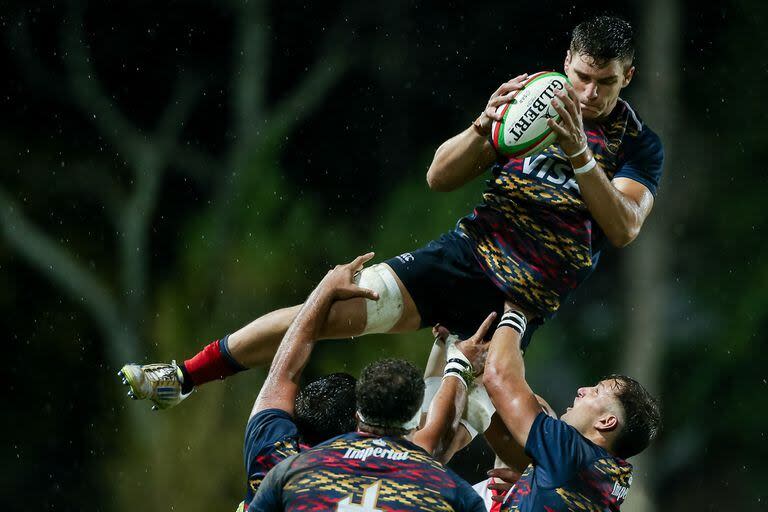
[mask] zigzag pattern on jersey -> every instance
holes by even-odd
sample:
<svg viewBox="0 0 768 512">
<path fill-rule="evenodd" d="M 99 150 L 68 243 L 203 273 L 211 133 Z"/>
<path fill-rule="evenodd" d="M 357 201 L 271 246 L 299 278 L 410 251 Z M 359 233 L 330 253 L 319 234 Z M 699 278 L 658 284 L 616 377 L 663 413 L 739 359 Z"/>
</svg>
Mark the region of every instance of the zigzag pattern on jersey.
<svg viewBox="0 0 768 512">
<path fill-rule="evenodd" d="M 287 439 L 275 443 L 273 449 L 268 453 L 257 456 L 252 467 L 252 473 L 249 477 L 248 482 L 251 490 L 256 493 L 267 472 L 279 463 L 289 457 L 298 453 L 303 449 L 308 447 L 304 445 L 300 445 L 295 439 Z"/>
<path fill-rule="evenodd" d="M 330 444 L 307 451 L 294 464 L 292 468 L 299 471 L 308 467 L 320 467 L 356 474 L 364 474 L 370 472 L 376 474 L 388 474 L 400 481 L 417 483 L 421 485 L 431 485 L 437 488 L 455 488 L 455 482 L 447 478 L 444 466 L 420 450 L 410 450 L 393 443 L 388 443 L 387 447 L 395 450 L 408 452 L 408 459 L 395 461 L 382 457 L 369 457 L 365 460 L 342 457 L 350 449 L 362 450 L 371 447 L 370 439 L 351 442 L 341 439 Z"/>
<path fill-rule="evenodd" d="M 505 499 L 500 508 L 500 512 L 519 512 L 521 500 L 531 493 L 531 482 L 533 478 L 533 474 L 534 468 L 533 464 L 529 464 L 519 479 L 515 484 L 512 490 Z"/>
<path fill-rule="evenodd" d="M 511 159 L 501 169 L 497 168 L 487 190 L 483 195 L 484 204 L 476 209 L 473 216 L 460 222 L 459 226 L 473 241 L 481 264 L 497 285 L 522 307 L 544 314 L 551 314 L 559 309 L 562 297 L 577 287 L 593 266 L 592 250 L 594 239 L 593 220 L 576 187 L 567 185 L 574 175 L 570 163 L 558 145 L 552 145 L 541 153 L 545 157 L 538 168 L 525 172 L 525 160 Z M 602 124 L 590 125 L 586 132 L 590 148 L 604 173 L 611 180 L 617 170 L 622 141 L 626 135 L 636 136 L 639 132 L 625 103 L 619 102 L 610 120 Z M 551 169 L 557 174 L 551 183 L 543 178 Z"/>
<path fill-rule="evenodd" d="M 376 507 L 388 510 L 438 512 L 453 512 L 453 508 L 444 498 L 439 491 L 440 487 L 432 488 L 426 487 L 422 481 L 406 482 L 398 481 L 384 476 L 369 476 L 350 474 L 341 474 L 328 468 L 302 473 L 300 477 L 291 480 L 284 488 L 284 494 L 290 494 L 294 510 L 311 511 L 327 511 L 335 507 L 339 500 L 347 496 L 352 496 L 352 503 L 361 503 L 364 489 L 379 481 L 381 481 Z"/>
<path fill-rule="evenodd" d="M 582 472 L 581 477 L 584 481 L 588 482 L 592 488 L 599 497 L 602 503 L 607 504 L 615 504 L 618 510 L 618 504 L 623 500 L 624 496 L 613 496 L 614 484 L 617 484 L 627 490 L 630 488 L 632 479 L 632 466 L 628 462 L 610 458 L 596 460 L 591 467 Z"/>
</svg>

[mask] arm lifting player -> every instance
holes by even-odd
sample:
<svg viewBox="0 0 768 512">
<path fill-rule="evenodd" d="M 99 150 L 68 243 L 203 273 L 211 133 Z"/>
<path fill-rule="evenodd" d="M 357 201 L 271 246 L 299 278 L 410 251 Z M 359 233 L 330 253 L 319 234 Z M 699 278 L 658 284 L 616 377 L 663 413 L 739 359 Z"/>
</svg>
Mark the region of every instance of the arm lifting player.
<svg viewBox="0 0 768 512">
<path fill-rule="evenodd" d="M 559 420 L 545 415 L 526 381 L 520 341 L 526 329 L 527 315 L 508 302 L 505 312 L 491 341 L 483 381 L 498 414 L 518 445 L 525 447 L 525 452 L 533 460 L 505 500 L 508 507 L 522 511 L 550 509 L 557 510 L 617 510 L 627 495 L 632 479 L 632 466 L 625 459 L 643 451 L 655 437 L 660 423 L 659 403 L 638 383 L 629 377 L 616 375 L 603 379 L 594 386 L 579 388 L 573 404 Z"/>
<path fill-rule="evenodd" d="M 334 301 L 357 297 L 377 298 L 374 292 L 353 285 L 353 276 L 374 255 L 370 253 L 359 257 L 350 263 L 336 267 L 328 273 L 309 296 L 278 347 L 274 361 L 257 397 L 246 427 L 244 446 L 244 457 L 248 483 L 243 506 L 249 504 L 267 472 L 284 459 L 306 448 L 355 429 L 355 378 L 345 373 L 330 374 L 314 381 L 299 389 L 300 379 L 316 343 L 318 330 Z"/>
</svg>

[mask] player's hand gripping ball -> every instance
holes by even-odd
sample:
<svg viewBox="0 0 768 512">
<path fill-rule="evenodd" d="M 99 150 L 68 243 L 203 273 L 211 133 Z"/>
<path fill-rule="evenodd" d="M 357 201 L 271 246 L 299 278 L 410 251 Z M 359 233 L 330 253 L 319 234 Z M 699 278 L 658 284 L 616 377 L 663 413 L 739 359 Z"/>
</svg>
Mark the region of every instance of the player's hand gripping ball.
<svg viewBox="0 0 768 512">
<path fill-rule="evenodd" d="M 560 117 L 551 104 L 556 92 L 565 89 L 565 85 L 569 82 L 565 75 L 555 72 L 539 72 L 529 77 L 523 84 L 523 88 L 512 92 L 511 101 L 500 106 L 497 114 L 501 116 L 501 121 L 494 121 L 491 130 L 492 142 L 496 149 L 504 155 L 520 158 L 539 152 L 554 143 L 556 135 L 547 124 L 547 120 L 551 118 L 558 122 Z"/>
</svg>

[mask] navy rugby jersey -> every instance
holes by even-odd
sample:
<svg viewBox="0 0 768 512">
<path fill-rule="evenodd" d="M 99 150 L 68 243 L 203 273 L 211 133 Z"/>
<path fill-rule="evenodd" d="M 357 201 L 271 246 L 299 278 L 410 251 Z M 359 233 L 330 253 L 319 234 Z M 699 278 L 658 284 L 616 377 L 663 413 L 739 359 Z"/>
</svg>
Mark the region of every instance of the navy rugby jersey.
<svg viewBox="0 0 768 512">
<path fill-rule="evenodd" d="M 267 409 L 257 413 L 250 419 L 246 428 L 244 447 L 244 458 L 247 477 L 247 486 L 244 510 L 249 510 L 247 506 L 250 502 L 268 471 L 287 458 L 298 453 L 307 447 L 299 444 L 299 433 L 291 415 L 281 409 Z"/>
<path fill-rule="evenodd" d="M 585 438 L 574 428 L 562 421 L 540 413 L 534 421 L 524 449 L 533 461 L 507 495 L 501 508 L 502 512 L 551 512 L 584 511 L 600 512 L 618 511 L 628 492 L 632 479 L 632 465 L 614 456 Z"/>
<path fill-rule="evenodd" d="M 282 511 L 299 511 L 310 512 L 333 511 L 424 512 L 485 512 L 483 501 L 470 485 L 414 444 L 399 437 L 381 437 L 358 432 L 340 436 L 285 460 L 268 473 L 248 510 L 261 512 Z"/>
<path fill-rule="evenodd" d="M 571 164 L 556 143 L 538 154 L 522 159 L 502 157 L 494 167 L 481 205 L 476 207 L 473 213 L 459 220 L 457 230 L 471 241 L 478 262 L 491 280 L 519 306 L 536 312 L 546 318 L 554 314 L 568 295 L 588 276 L 597 264 L 600 252 L 606 244 L 606 237 L 591 215 L 581 197 Z M 600 123 L 585 121 L 585 130 L 590 148 L 603 171 L 609 179 L 625 177 L 643 184 L 655 196 L 662 171 L 663 149 L 659 137 L 640 121 L 628 103 L 619 99 L 612 113 Z"/>
</svg>

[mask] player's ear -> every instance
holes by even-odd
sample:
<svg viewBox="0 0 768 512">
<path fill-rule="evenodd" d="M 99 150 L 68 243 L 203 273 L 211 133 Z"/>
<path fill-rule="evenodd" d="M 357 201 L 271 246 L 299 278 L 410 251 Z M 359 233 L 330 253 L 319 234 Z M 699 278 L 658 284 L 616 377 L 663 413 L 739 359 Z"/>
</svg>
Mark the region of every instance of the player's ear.
<svg viewBox="0 0 768 512">
<path fill-rule="evenodd" d="M 618 419 L 616 415 L 610 413 L 606 413 L 597 419 L 594 425 L 595 429 L 600 432 L 609 432 L 613 431 L 617 429 L 619 425 Z"/>
<path fill-rule="evenodd" d="M 570 66 L 570 64 L 572 56 L 570 49 L 566 51 L 566 56 L 564 62 L 564 70 L 566 75 L 568 74 Z"/>
<path fill-rule="evenodd" d="M 629 68 L 625 71 L 622 82 L 622 88 L 626 87 L 631 81 L 634 75 L 635 70 L 635 66 L 629 66 Z"/>
</svg>

